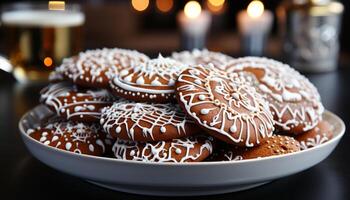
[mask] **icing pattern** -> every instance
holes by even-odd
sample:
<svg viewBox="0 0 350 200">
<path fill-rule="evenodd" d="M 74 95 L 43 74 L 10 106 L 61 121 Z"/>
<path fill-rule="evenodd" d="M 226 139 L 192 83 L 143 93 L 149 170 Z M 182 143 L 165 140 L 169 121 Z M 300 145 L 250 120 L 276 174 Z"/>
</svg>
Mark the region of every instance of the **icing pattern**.
<svg viewBox="0 0 350 200">
<path fill-rule="evenodd" d="M 27 130 L 27 134 L 45 145 L 46 145 L 80 154 L 98 155 L 102 155 L 110 148 L 112 144 L 112 140 L 102 132 L 100 126 L 97 124 L 93 124 L 89 125 L 84 123 L 70 122 L 56 122 L 47 125 L 41 128 L 39 126 L 36 130 L 30 129 Z"/>
<path fill-rule="evenodd" d="M 124 140 L 117 139 L 112 149 L 116 158 L 126 160 L 131 160 L 147 162 L 189 162 L 202 161 L 212 153 L 212 138 L 203 136 L 192 136 L 179 139 L 175 139 L 168 141 L 162 141 L 150 143 L 128 141 Z"/>
<path fill-rule="evenodd" d="M 206 49 L 201 50 L 195 49 L 191 51 L 173 52 L 172 54 L 172 58 L 181 62 L 191 65 L 196 65 L 200 64 L 205 65 L 212 63 L 216 68 L 223 69 L 226 63 L 233 59 L 233 58 L 227 55 L 217 52 L 209 51 Z"/>
<path fill-rule="evenodd" d="M 48 86 L 41 91 L 41 97 L 40 101 L 44 103 L 51 108 L 56 112 L 58 116 L 64 116 L 67 120 L 86 121 L 99 121 L 101 114 L 101 109 L 107 106 L 110 106 L 116 98 L 111 95 L 107 90 L 99 90 L 79 89 L 75 86 L 69 83 L 64 82 L 60 82 Z"/>
<path fill-rule="evenodd" d="M 119 71 L 134 65 L 140 62 L 146 62 L 149 58 L 145 55 L 134 50 L 130 50 L 115 48 L 111 49 L 103 48 L 104 49 L 89 50 L 81 53 L 77 56 L 70 58 L 64 59 L 61 65 L 55 70 L 59 73 L 63 74 L 74 82 L 78 84 L 82 84 L 83 86 L 102 87 L 107 87 L 109 83 L 109 80 L 113 78 Z"/>
<path fill-rule="evenodd" d="M 140 63 L 129 68 L 121 70 L 119 74 L 111 82 L 111 88 L 118 94 L 124 97 L 132 100 L 147 99 L 153 99 L 160 98 L 164 99 L 168 101 L 174 97 L 174 85 L 178 75 L 188 66 L 170 58 L 165 58 L 159 55 L 157 59 L 148 60 L 148 61 L 144 63 Z"/>
<path fill-rule="evenodd" d="M 321 135 L 317 135 L 313 138 L 307 138 L 306 141 L 301 141 L 300 144 L 301 150 L 305 150 L 309 148 L 315 147 L 328 141 L 329 141 L 329 139 L 325 133 Z"/>
<path fill-rule="evenodd" d="M 206 67 L 199 65 L 199 66 L 190 68 L 184 71 L 179 77 L 177 83 L 177 92 L 179 103 L 190 116 L 203 127 L 209 130 L 209 132 L 220 139 L 230 143 L 250 147 L 257 145 L 262 141 L 271 136 L 274 129 L 274 123 L 270 112 L 266 109 L 267 104 L 257 92 L 252 87 L 247 84 L 247 80 L 243 77 L 236 73 L 228 74 L 224 72 L 216 70 L 212 65 Z"/>
<path fill-rule="evenodd" d="M 180 109 L 177 105 L 171 104 L 162 104 L 140 103 L 122 100 L 113 104 L 112 106 L 104 109 L 100 122 L 104 130 L 114 138 L 119 138 L 128 140 L 145 141 L 152 141 L 167 140 L 187 136 L 191 134 L 196 133 L 199 129 Z"/>
<path fill-rule="evenodd" d="M 233 60 L 228 63 L 225 70 L 229 73 L 234 72 L 244 71 L 255 75 L 257 80 L 253 85 L 263 96 L 269 103 L 270 110 L 274 117 L 276 125 L 281 129 L 285 131 L 289 131 L 295 133 L 303 132 L 312 129 L 321 120 L 324 109 L 317 90 L 310 81 L 298 72 L 287 65 L 271 59 L 254 57 L 246 57 Z"/>
</svg>

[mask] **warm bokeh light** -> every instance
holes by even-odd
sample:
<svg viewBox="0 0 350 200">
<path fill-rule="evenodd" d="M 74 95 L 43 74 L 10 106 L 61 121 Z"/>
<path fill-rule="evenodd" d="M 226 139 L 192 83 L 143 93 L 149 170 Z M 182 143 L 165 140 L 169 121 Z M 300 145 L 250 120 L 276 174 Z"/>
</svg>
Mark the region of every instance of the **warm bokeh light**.
<svg viewBox="0 0 350 200">
<path fill-rule="evenodd" d="M 225 2 L 225 0 L 208 0 L 208 4 L 209 4 L 215 7 L 222 7 Z"/>
<path fill-rule="evenodd" d="M 196 1 L 190 1 L 187 3 L 186 4 L 184 8 L 184 12 L 187 17 L 192 18 L 197 18 L 201 13 L 201 8 L 200 4 Z"/>
<path fill-rule="evenodd" d="M 146 10 L 149 5 L 149 0 L 131 0 L 131 3 L 134 9 L 138 11 L 142 11 Z"/>
<path fill-rule="evenodd" d="M 222 12 L 224 7 L 225 1 L 226 0 L 207 0 L 206 3 L 208 10 L 209 10 L 213 13 L 217 13 L 217 14 Z"/>
<path fill-rule="evenodd" d="M 259 17 L 263 14 L 264 10 L 264 6 L 262 2 L 260 1 L 253 1 L 248 5 L 247 12 L 250 17 L 255 18 Z"/>
<path fill-rule="evenodd" d="M 65 1 L 49 1 L 48 8 L 50 10 L 61 10 L 61 11 L 65 10 Z"/>
<path fill-rule="evenodd" d="M 47 67 L 51 67 L 53 63 L 53 61 L 51 57 L 45 57 L 43 61 L 44 65 Z"/>
<path fill-rule="evenodd" d="M 173 0 L 156 0 L 156 6 L 159 11 L 163 12 L 167 12 L 171 10 L 173 6 L 173 2 L 174 4 Z"/>
</svg>

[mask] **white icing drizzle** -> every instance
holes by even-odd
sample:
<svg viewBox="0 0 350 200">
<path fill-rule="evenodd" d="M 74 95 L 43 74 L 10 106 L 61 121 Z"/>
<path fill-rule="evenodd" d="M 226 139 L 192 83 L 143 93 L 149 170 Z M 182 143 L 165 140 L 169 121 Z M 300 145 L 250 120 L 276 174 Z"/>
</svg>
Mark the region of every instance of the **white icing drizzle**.
<svg viewBox="0 0 350 200">
<path fill-rule="evenodd" d="M 260 139 L 270 137 L 273 131 L 273 122 L 271 114 L 266 108 L 266 103 L 258 93 L 252 87 L 248 85 L 245 79 L 237 74 L 232 74 L 230 78 L 226 73 L 217 70 L 212 66 L 205 67 L 200 65 L 184 71 L 178 78 L 179 87 L 177 88 L 180 102 L 184 105 L 186 112 L 202 126 L 226 137 L 233 143 L 244 143 L 248 148 L 260 143 Z M 192 111 L 200 107 L 200 114 L 207 114 L 212 111 L 211 121 L 204 121 Z M 192 82 L 199 78 L 203 84 L 199 85 Z M 232 93 L 238 93 L 238 99 L 232 97 Z M 239 127 L 234 132 L 233 126 Z M 204 94 L 206 98 L 198 97 Z M 199 99 L 206 99 L 204 100 L 197 100 Z"/>
<path fill-rule="evenodd" d="M 324 134 L 318 134 L 314 137 L 308 138 L 304 141 L 300 141 L 300 146 L 301 150 L 305 150 L 309 148 L 315 147 L 328 141 L 330 139 L 328 138 L 326 133 L 322 133 Z"/>
<path fill-rule="evenodd" d="M 310 81 L 298 72 L 287 65 L 271 59 L 254 57 L 243 57 L 230 61 L 226 67 L 226 71 L 229 72 L 249 71 L 249 69 L 263 70 L 264 74 L 259 79 L 255 78 L 253 85 L 263 96 L 269 103 L 269 107 L 274 117 L 277 126 L 286 131 L 292 130 L 295 127 L 302 125 L 303 131 L 307 131 L 315 127 L 322 118 L 322 114 L 324 110 L 318 91 Z M 292 116 L 290 117 L 284 117 L 286 116 Z"/>
<path fill-rule="evenodd" d="M 131 160 L 147 162 L 187 162 L 200 161 L 199 158 L 207 151 L 208 155 L 212 153 L 212 138 L 208 137 L 200 136 L 195 136 L 193 137 L 187 137 L 179 139 L 174 139 L 170 141 L 161 141 L 152 143 L 136 142 L 129 141 L 117 139 L 112 149 L 116 158 L 126 160 Z M 181 158 L 177 157 L 181 154 Z"/>
<path fill-rule="evenodd" d="M 231 60 L 233 58 L 227 55 L 217 52 L 209 51 L 206 49 L 201 50 L 195 49 L 191 51 L 173 52 L 172 54 L 172 58 L 179 61 L 189 65 L 196 65 L 200 64 L 205 65 L 212 63 L 215 67 L 220 69 L 224 69 L 225 64 Z"/>
<path fill-rule="evenodd" d="M 180 109 L 179 107 L 173 104 L 160 104 L 142 103 L 138 103 L 130 101 L 120 100 L 119 102 L 115 102 L 111 107 L 104 108 L 103 111 L 101 123 L 104 129 L 107 133 L 111 133 L 114 129 L 116 133 L 120 133 L 123 130 L 127 135 L 129 140 L 135 140 L 135 134 L 137 134 L 141 137 L 145 138 L 150 138 L 155 141 L 153 134 L 159 130 L 161 133 L 166 134 L 167 129 L 166 128 L 167 126 L 175 128 L 177 137 L 184 136 L 188 135 L 186 128 L 187 124 L 191 124 L 195 123 L 187 117 L 185 115 Z M 136 132 L 133 130 L 142 130 L 142 132 Z"/>
<path fill-rule="evenodd" d="M 228 160 L 229 161 L 236 161 L 243 160 L 243 157 L 239 155 L 236 155 L 231 151 L 230 150 L 224 153 L 224 158 Z"/>
<path fill-rule="evenodd" d="M 41 92 L 41 102 L 43 102 L 47 105 L 53 108 L 56 112 L 58 116 L 65 116 L 66 119 L 71 119 L 75 117 L 84 116 L 88 116 L 99 120 L 101 113 L 100 109 L 107 106 L 111 105 L 116 98 L 111 95 L 107 90 L 79 90 L 74 86 L 69 83 L 62 82 L 58 83 L 52 84 L 45 88 Z"/>
<path fill-rule="evenodd" d="M 75 82 L 82 81 L 90 84 L 94 86 L 102 84 L 107 86 L 110 79 L 121 70 L 129 67 L 137 63 L 147 61 L 149 58 L 145 55 L 134 50 L 131 50 L 115 48 L 111 49 L 103 48 L 104 49 L 89 50 L 81 53 L 77 56 L 68 59 L 64 59 L 62 65 L 55 69 L 57 72 L 63 74 L 67 77 Z"/>
<path fill-rule="evenodd" d="M 157 96 L 166 94 L 168 98 L 169 94 L 173 95 L 174 91 L 174 87 L 175 81 L 180 73 L 188 66 L 169 58 L 165 58 L 160 55 L 159 54 L 158 58 L 150 60 L 144 63 L 140 63 L 122 71 L 119 75 L 115 77 L 111 83 L 111 88 L 122 94 L 130 94 L 138 97 L 145 94 L 140 93 L 153 94 L 146 96 L 150 98 L 154 98 Z"/>
</svg>

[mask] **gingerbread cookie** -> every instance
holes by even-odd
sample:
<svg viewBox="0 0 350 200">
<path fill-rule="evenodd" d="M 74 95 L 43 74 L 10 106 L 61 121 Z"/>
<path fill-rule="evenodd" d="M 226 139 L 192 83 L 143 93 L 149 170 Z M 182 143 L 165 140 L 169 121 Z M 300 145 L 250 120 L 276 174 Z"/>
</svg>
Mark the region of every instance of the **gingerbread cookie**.
<svg viewBox="0 0 350 200">
<path fill-rule="evenodd" d="M 153 59 L 130 68 L 122 70 L 111 82 L 110 87 L 115 95 L 123 97 L 130 100 L 148 102 L 154 102 L 161 103 L 173 101 L 175 100 L 174 89 L 174 85 L 178 75 L 188 66 L 169 58 L 165 58 L 160 55 L 157 59 Z"/>
<path fill-rule="evenodd" d="M 191 51 L 187 51 L 177 52 L 172 53 L 172 58 L 179 61 L 189 65 L 197 65 L 201 64 L 203 65 L 207 65 L 211 62 L 216 68 L 220 69 L 224 69 L 224 67 L 227 63 L 228 62 L 233 59 L 233 58 L 227 55 L 217 52 L 209 51 L 206 49 L 201 50 L 195 49 Z"/>
<path fill-rule="evenodd" d="M 104 49 L 89 50 L 81 53 L 77 56 L 71 57 L 73 58 L 64 59 L 62 64 L 55 70 L 59 73 L 62 73 L 68 79 L 72 81 L 76 84 L 86 87 L 105 88 L 109 87 L 109 82 L 119 71 L 132 66 L 140 62 L 146 62 L 149 58 L 145 55 L 136 51 L 115 48 L 111 49 L 104 48 Z"/>
<path fill-rule="evenodd" d="M 312 129 L 295 137 L 296 140 L 300 142 L 301 148 L 303 150 L 317 146 L 326 142 L 330 140 L 333 136 L 333 126 L 331 125 L 326 121 L 320 121 L 315 128 Z"/>
<path fill-rule="evenodd" d="M 103 132 L 98 124 L 89 124 L 73 122 L 53 122 L 55 123 L 50 123 L 41 128 L 40 126 L 36 129 L 31 129 L 27 130 L 27 134 L 31 137 L 45 145 L 51 146 L 60 149 L 80 154 L 85 154 L 99 156 L 101 156 L 112 147 L 112 140 Z"/>
<path fill-rule="evenodd" d="M 97 90 L 83 89 L 69 83 L 65 82 L 51 84 L 45 88 L 41 92 L 41 97 L 40 101 L 46 105 L 59 116 L 67 120 L 79 121 L 86 122 L 98 122 L 100 118 L 101 114 L 101 109 L 107 106 L 110 106 L 116 98 L 111 95 L 108 91 L 103 89 Z"/>
<path fill-rule="evenodd" d="M 136 142 L 117 139 L 112 149 L 116 158 L 118 159 L 129 160 L 141 161 L 148 162 L 175 162 L 179 163 L 186 162 L 198 162 L 203 160 L 211 154 L 212 150 L 212 145 L 210 137 L 202 136 L 191 136 L 184 138 L 179 139 L 175 139 L 168 141 L 162 141 L 149 143 L 141 142 Z"/>
<path fill-rule="evenodd" d="M 231 144 L 235 144 L 241 146 L 252 147 L 258 145 L 272 135 L 274 128 L 274 123 L 267 104 L 260 95 L 256 92 L 254 88 L 249 85 L 247 80 L 237 74 L 230 74 L 217 70 L 211 65 L 205 67 L 200 65 L 188 69 L 181 73 L 176 83 L 176 93 L 179 104 L 188 115 L 211 135 L 221 140 Z"/>
<path fill-rule="evenodd" d="M 300 145 L 298 141 L 291 137 L 278 135 L 274 135 L 265 141 L 259 146 L 251 148 L 242 148 L 235 146 L 227 146 L 216 153 L 216 157 L 212 160 L 219 161 L 235 161 L 247 159 L 251 159 L 279 155 L 291 153 L 300 151 Z"/>
<path fill-rule="evenodd" d="M 288 133 L 292 135 L 296 135 L 312 129 L 321 120 L 324 109 L 321 103 L 319 94 L 316 88 L 302 75 L 287 65 L 271 59 L 254 57 L 245 57 L 237 59 L 231 61 L 226 67 L 227 72 L 245 72 L 255 76 L 256 77 L 254 86 L 263 96 L 269 103 L 270 110 L 274 117 L 275 122 L 279 130 Z"/>
<path fill-rule="evenodd" d="M 110 134 L 112 138 L 116 138 L 135 141 L 157 141 L 168 140 L 188 136 L 200 132 L 200 128 L 180 110 L 179 106 L 172 104 L 162 104 L 140 103 L 129 101 L 120 101 L 113 104 L 113 106 L 105 108 L 101 118 L 101 123 L 105 131 Z"/>
</svg>

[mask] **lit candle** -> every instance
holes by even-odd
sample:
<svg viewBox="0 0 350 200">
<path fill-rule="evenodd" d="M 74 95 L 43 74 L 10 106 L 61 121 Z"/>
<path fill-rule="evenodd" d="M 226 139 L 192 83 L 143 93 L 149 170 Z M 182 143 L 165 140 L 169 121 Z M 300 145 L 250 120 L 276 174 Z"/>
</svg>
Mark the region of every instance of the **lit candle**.
<svg viewBox="0 0 350 200">
<path fill-rule="evenodd" d="M 206 11 L 202 11 L 200 4 L 196 1 L 189 1 L 185 6 L 183 11 L 178 14 L 178 22 L 181 28 L 182 34 L 182 48 L 189 50 L 196 48 L 201 49 L 205 47 L 205 38 L 211 22 L 211 17 L 210 13 Z"/>
<path fill-rule="evenodd" d="M 263 54 L 266 39 L 270 32 L 273 19 L 273 15 L 272 15 L 271 11 L 265 10 L 262 1 L 253 1 L 248 5 L 247 9 L 239 12 L 237 17 L 238 27 L 242 38 L 241 43 L 241 47 L 244 53 L 248 55 L 252 55 L 259 56 Z"/>
</svg>

